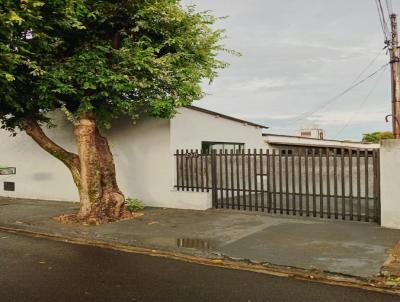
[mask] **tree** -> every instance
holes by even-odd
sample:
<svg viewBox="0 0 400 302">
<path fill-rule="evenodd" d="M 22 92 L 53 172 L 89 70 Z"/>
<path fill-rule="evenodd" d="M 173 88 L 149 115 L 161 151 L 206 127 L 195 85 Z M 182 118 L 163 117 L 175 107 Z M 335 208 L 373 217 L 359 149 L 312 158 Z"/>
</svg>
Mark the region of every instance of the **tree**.
<svg viewBox="0 0 400 302">
<path fill-rule="evenodd" d="M 393 139 L 394 137 L 393 133 L 388 131 L 384 131 L 386 132 L 376 132 L 363 134 L 363 136 L 362 141 L 367 142 L 379 143 L 384 139 Z"/>
<path fill-rule="evenodd" d="M 23 130 L 46 151 L 64 163 L 70 171 L 80 194 L 80 209 L 78 214 L 67 219 L 100 223 L 117 220 L 127 214 L 124 195 L 118 187 L 113 157 L 106 137 L 102 134 L 102 130 L 111 127 L 113 120 L 125 116 L 137 119 L 146 116 L 172 118 L 178 107 L 188 105 L 204 96 L 200 84 L 205 79 L 211 81 L 216 77 L 218 69 L 224 68 L 228 65 L 216 57 L 222 51 L 226 51 L 220 43 L 224 33 L 220 30 L 211 28 L 217 19 L 207 12 L 196 12 L 192 5 L 184 9 L 179 0 L 123 0 L 119 1 L 103 0 L 55 0 L 51 1 L 29 0 L 0 0 L 0 126 L 15 135 Z M 73 124 L 78 154 L 67 151 L 46 136 L 43 127 L 55 126 L 49 113 L 55 110 L 62 110 Z"/>
</svg>

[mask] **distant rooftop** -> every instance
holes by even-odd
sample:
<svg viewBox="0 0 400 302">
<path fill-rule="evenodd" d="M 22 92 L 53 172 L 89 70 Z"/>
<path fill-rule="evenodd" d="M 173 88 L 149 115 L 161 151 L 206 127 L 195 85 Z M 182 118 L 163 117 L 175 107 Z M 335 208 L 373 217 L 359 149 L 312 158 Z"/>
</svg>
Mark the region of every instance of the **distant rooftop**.
<svg viewBox="0 0 400 302">
<path fill-rule="evenodd" d="M 375 148 L 379 148 L 379 144 L 369 142 L 346 140 L 320 139 L 298 136 L 288 135 L 268 133 L 263 133 L 263 137 L 267 138 L 266 142 L 270 144 L 283 145 L 289 145 L 308 146 L 312 145 L 314 146 L 337 147 L 360 147 Z"/>
</svg>

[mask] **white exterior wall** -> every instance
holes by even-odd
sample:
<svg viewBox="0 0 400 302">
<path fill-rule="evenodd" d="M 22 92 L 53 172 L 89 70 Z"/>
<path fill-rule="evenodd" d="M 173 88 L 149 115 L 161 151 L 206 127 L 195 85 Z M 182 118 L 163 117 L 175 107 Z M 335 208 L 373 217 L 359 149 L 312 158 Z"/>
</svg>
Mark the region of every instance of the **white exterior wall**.
<svg viewBox="0 0 400 302">
<path fill-rule="evenodd" d="M 53 200 L 70 201 L 79 201 L 79 196 L 71 175 L 68 169 L 57 159 L 50 155 L 42 149 L 28 136 L 24 133 L 20 133 L 15 137 L 10 137 L 10 133 L 0 129 L 0 165 L 7 166 L 16 167 L 17 171 L 16 175 L 8 175 L 0 176 L 0 196 Z M 62 119 L 59 123 L 59 127 L 57 131 L 51 130 L 45 130 L 50 138 L 69 151 L 76 152 L 76 148 L 74 143 L 73 130 L 71 124 L 67 121 Z M 16 192 L 3 191 L 3 181 L 8 181 L 15 182 L 16 188 Z"/>
<path fill-rule="evenodd" d="M 177 114 L 170 122 L 171 135 L 170 140 L 170 151 L 171 157 L 179 149 L 186 149 L 201 150 L 201 145 L 202 141 L 227 142 L 244 143 L 246 148 L 263 148 L 262 130 L 261 128 L 233 121 L 225 118 L 202 112 L 186 108 L 180 108 Z M 183 200 L 192 199 L 196 206 L 196 208 L 205 209 L 212 207 L 212 201 L 211 192 L 189 192 L 175 191 L 174 200 L 181 205 Z M 176 166 L 173 159 L 171 170 L 173 173 L 171 181 L 176 184 Z"/>
<path fill-rule="evenodd" d="M 179 112 L 171 121 L 171 147 L 174 152 L 177 149 L 196 149 L 201 150 L 201 141 L 228 142 L 245 143 L 245 148 L 263 148 L 262 129 L 251 125 L 246 125 L 242 123 L 229 120 L 225 118 L 186 108 L 180 108 Z"/>
<path fill-rule="evenodd" d="M 380 179 L 381 187 L 381 225 L 390 228 L 400 229 L 400 190 L 398 173 L 400 170 L 400 140 L 392 139 L 382 140 L 380 152 L 380 171 L 381 181 Z"/>
<path fill-rule="evenodd" d="M 173 154 L 177 148 L 200 149 L 202 141 L 220 141 L 245 143 L 247 148 L 260 148 L 262 144 L 261 129 L 189 109 L 181 108 L 177 116 L 173 120 L 154 119 L 150 118 L 141 120 L 135 125 L 128 119 L 119 121 L 113 125 L 112 129 L 106 133 L 114 155 L 119 186 L 127 197 L 138 198 L 148 206 L 196 209 L 206 209 L 211 207 L 211 194 L 204 192 L 181 192 L 174 189 L 176 173 Z M 40 148 L 30 137 L 23 133 L 18 134 L 17 137 L 10 137 L 8 132 L 0 130 L 0 165 L 17 167 L 17 175 L 0 176 L 0 196 L 51 200 L 78 201 L 79 196 L 68 169 L 59 161 Z M 59 127 L 45 131 L 57 143 L 69 151 L 76 152 L 76 148 L 71 124 L 59 113 L 57 118 Z M 16 188 L 15 192 L 4 191 L 2 182 L 6 180 L 15 182 Z"/>
<path fill-rule="evenodd" d="M 187 192 L 175 192 L 174 187 L 174 163 L 173 154 L 170 148 L 170 121 L 166 120 L 148 118 L 140 121 L 135 125 L 129 120 L 123 120 L 116 123 L 111 130 L 106 133 L 115 159 L 118 181 L 120 188 L 127 197 L 138 198 L 148 206 L 168 207 L 194 209 L 205 209 L 211 207 L 211 199 L 207 193 Z M 79 201 L 79 195 L 68 169 L 59 161 L 40 148 L 33 140 L 24 133 L 20 133 L 15 137 L 11 137 L 8 132 L 0 129 L 0 165 L 17 167 L 17 175 L 0 176 L 0 196 L 49 200 L 72 201 Z M 47 134 L 57 143 L 69 151 L 76 152 L 76 147 L 71 124 L 59 114 L 57 118 L 58 129 L 46 130 Z M 15 192 L 3 191 L 3 181 L 10 181 L 15 182 L 16 188 Z"/>
<path fill-rule="evenodd" d="M 114 155 L 117 172 L 117 177 L 120 188 L 126 197 L 137 198 L 141 200 L 148 206 L 204 210 L 211 207 L 211 201 L 210 197 L 207 193 L 197 192 L 177 192 L 174 188 L 175 181 L 173 152 L 170 147 L 170 121 L 163 119 L 148 118 L 139 121 L 136 125 L 132 125 L 132 121 L 126 120 L 117 122 L 107 134 Z"/>
</svg>

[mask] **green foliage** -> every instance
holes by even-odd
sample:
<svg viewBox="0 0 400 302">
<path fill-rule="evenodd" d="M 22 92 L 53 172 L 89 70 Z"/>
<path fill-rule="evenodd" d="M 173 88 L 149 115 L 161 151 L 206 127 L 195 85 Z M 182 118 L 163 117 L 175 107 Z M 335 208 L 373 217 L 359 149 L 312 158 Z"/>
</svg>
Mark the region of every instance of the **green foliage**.
<svg viewBox="0 0 400 302">
<path fill-rule="evenodd" d="M 144 208 L 144 206 L 142 202 L 138 199 L 127 198 L 126 201 L 126 205 L 129 211 L 134 212 L 145 209 Z"/>
<path fill-rule="evenodd" d="M 384 131 L 386 132 L 376 132 L 364 134 L 363 135 L 362 141 L 366 142 L 370 142 L 379 143 L 384 139 L 393 139 L 394 137 L 393 133 L 388 131 Z"/>
<path fill-rule="evenodd" d="M 196 12 L 194 6 L 183 8 L 178 0 L 129 0 L 119 1 L 103 0 L 56 0 L 48 1 L 26 0 L 0 0 L 0 120 L 2 127 L 12 131 L 17 128 L 23 128 L 25 119 L 35 119 L 42 123 L 49 122 L 45 115 L 51 110 L 63 108 L 70 121 L 88 111 L 94 112 L 100 126 L 109 126 L 114 119 L 126 114 L 135 119 L 145 115 L 166 118 L 174 116 L 177 107 L 188 105 L 204 96 L 200 84 L 205 79 L 212 81 L 217 75 L 217 71 L 228 66 L 216 56 L 226 49 L 219 43 L 224 36 L 224 31 L 212 29 L 217 18 L 206 12 Z"/>
</svg>

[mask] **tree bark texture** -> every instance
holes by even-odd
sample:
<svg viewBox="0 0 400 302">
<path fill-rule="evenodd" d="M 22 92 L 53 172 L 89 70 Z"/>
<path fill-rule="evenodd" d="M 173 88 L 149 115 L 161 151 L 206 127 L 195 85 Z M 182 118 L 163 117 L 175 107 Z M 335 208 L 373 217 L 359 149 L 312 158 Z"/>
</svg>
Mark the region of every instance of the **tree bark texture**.
<svg viewBox="0 0 400 302">
<path fill-rule="evenodd" d="M 30 136 L 45 150 L 63 162 L 70 170 L 78 190 L 80 198 L 80 209 L 78 214 L 74 216 L 73 220 L 91 223 L 104 223 L 117 220 L 127 216 L 128 212 L 125 206 L 125 199 L 123 194 L 118 187 L 113 156 L 106 137 L 101 134 L 91 113 L 87 113 L 75 122 L 74 127 L 74 133 L 78 149 L 78 155 L 67 151 L 48 138 L 39 125 L 33 121 L 28 121 L 25 129 L 26 133 Z"/>
</svg>

